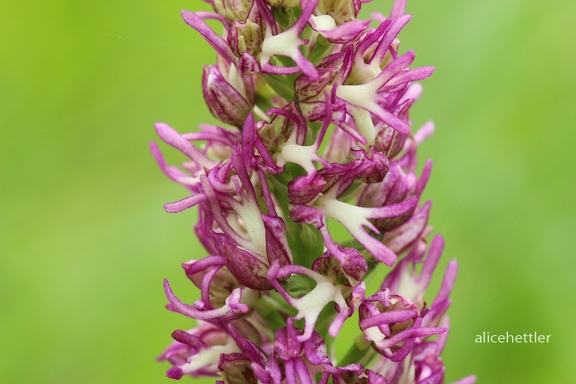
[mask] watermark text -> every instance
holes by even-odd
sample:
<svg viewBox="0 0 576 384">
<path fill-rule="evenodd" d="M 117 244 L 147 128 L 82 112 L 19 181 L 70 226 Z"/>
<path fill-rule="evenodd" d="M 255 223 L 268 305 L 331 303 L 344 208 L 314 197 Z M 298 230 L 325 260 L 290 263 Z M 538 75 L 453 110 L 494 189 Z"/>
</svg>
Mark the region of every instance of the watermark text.
<svg viewBox="0 0 576 384">
<path fill-rule="evenodd" d="M 489 332 L 484 331 L 482 334 L 477 334 L 475 337 L 475 342 L 481 344 L 512 344 L 516 343 L 535 344 L 546 344 L 550 342 L 551 335 L 540 334 L 536 332 L 517 334 L 507 332 L 503 334 L 492 334 Z"/>
</svg>

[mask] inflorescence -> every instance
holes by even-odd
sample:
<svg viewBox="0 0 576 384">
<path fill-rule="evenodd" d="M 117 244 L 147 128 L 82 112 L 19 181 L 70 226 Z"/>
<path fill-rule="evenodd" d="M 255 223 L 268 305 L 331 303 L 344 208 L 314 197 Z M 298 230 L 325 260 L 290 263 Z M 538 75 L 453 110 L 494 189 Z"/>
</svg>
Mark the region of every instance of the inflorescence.
<svg viewBox="0 0 576 384">
<path fill-rule="evenodd" d="M 431 76 L 433 67 L 410 68 L 415 56 L 411 50 L 400 55 L 398 35 L 412 17 L 405 13 L 405 0 L 396 0 L 389 15 L 373 14 L 371 20 L 357 19 L 363 0 L 210 0 L 214 12 L 182 12 L 184 21 L 202 35 L 217 52 L 217 64 L 204 67 L 202 89 L 209 111 L 226 126 L 200 125 L 200 131 L 181 134 L 163 122 L 155 125 L 160 139 L 184 154 L 187 159 L 180 167 L 168 165 L 155 142 L 150 151 L 167 177 L 186 188 L 190 196 L 164 206 L 171 214 L 197 206 L 199 218 L 194 230 L 210 256 L 182 264 L 188 278 L 201 290 L 200 299 L 191 304 L 182 303 L 165 280 L 168 309 L 197 320 L 197 326 L 188 331 L 176 330 L 172 335 L 174 341 L 158 359 L 172 363 L 166 375 L 174 380 L 186 375 L 219 377 L 217 383 L 309 384 L 314 383 L 443 383 L 445 369 L 440 356 L 447 338 L 449 297 L 457 273 L 457 261 L 449 262 L 440 289 L 430 306 L 423 298 L 444 247 L 443 239 L 438 234 L 428 241 L 430 202 L 421 202 L 421 196 L 431 173 L 432 163 L 429 159 L 417 175 L 417 148 L 435 129 L 430 121 L 413 134 L 408 112 L 423 90 L 417 82 Z M 336 359 L 335 340 L 347 319 L 358 324 L 357 333 L 346 337 L 350 347 Z M 366 281 L 386 272 L 383 282 L 369 293 Z M 214 20 L 224 27 L 220 36 L 205 21 Z M 460 380 L 460 384 L 475 383 L 473 376 Z"/>
</svg>

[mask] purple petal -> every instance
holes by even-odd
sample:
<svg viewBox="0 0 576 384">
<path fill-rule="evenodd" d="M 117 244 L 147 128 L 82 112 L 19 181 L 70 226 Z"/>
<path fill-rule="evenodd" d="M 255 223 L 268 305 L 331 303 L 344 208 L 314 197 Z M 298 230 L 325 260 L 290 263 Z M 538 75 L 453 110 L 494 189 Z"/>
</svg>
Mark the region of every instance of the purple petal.
<svg viewBox="0 0 576 384">
<path fill-rule="evenodd" d="M 182 10 L 181 14 L 186 24 L 197 30 L 216 51 L 230 62 L 236 63 L 237 59 L 234 55 L 226 41 L 217 34 L 198 16 L 195 13 L 184 10 Z"/>
<path fill-rule="evenodd" d="M 413 327 L 399 333 L 378 343 L 378 347 L 382 349 L 386 349 L 391 347 L 403 341 L 410 339 L 419 338 L 440 334 L 446 331 L 446 329 L 438 328 Z"/>
<path fill-rule="evenodd" d="M 341 44 L 345 44 L 350 42 L 358 37 L 367 27 L 370 24 L 370 20 L 355 20 L 342 24 L 331 30 L 326 30 L 320 29 L 318 25 L 311 19 L 311 25 L 313 29 L 317 30 L 320 34 L 331 42 Z"/>
<path fill-rule="evenodd" d="M 165 211 L 169 213 L 177 213 L 190 208 L 202 202 L 206 201 L 206 194 L 198 194 L 196 195 L 190 196 L 175 202 L 165 204 L 164 207 Z"/>
<path fill-rule="evenodd" d="M 302 359 L 295 359 L 295 364 L 296 372 L 297 372 L 300 384 L 313 384 L 311 374 L 307 367 L 305 363 Z"/>
<path fill-rule="evenodd" d="M 319 0 L 307 0 L 305 5 L 303 6 L 301 15 L 299 17 L 296 21 L 292 26 L 296 30 L 301 33 L 307 25 L 309 20 L 315 9 L 318 4 Z"/>
<path fill-rule="evenodd" d="M 282 381 L 282 374 L 278 363 L 276 360 L 276 356 L 273 352 L 269 357 L 266 363 L 265 369 L 269 374 L 273 381 L 273 383 L 281 383 Z"/>
<path fill-rule="evenodd" d="M 412 311 L 408 310 L 395 310 L 390 312 L 385 312 L 375 315 L 363 320 L 361 320 L 359 324 L 361 328 L 365 329 L 383 324 L 397 323 L 409 320 L 414 318 L 417 314 Z"/>
<path fill-rule="evenodd" d="M 254 0 L 254 3 L 260 13 L 260 14 L 264 19 L 267 25 L 267 26 L 271 28 L 273 34 L 277 34 L 277 25 L 271 10 L 270 9 L 264 0 Z"/>
<path fill-rule="evenodd" d="M 295 94 L 300 101 L 309 101 L 314 97 L 322 94 L 328 84 L 342 83 L 352 69 L 352 49 L 345 49 L 340 52 L 331 55 L 323 59 L 321 63 L 317 67 L 319 77 L 315 79 L 302 75 L 297 78 L 294 84 Z"/>
<path fill-rule="evenodd" d="M 179 150 L 195 162 L 206 167 L 211 168 L 212 164 L 197 148 L 184 138 L 170 126 L 164 123 L 156 123 L 155 126 L 156 131 L 159 137 L 168 144 Z"/>
<path fill-rule="evenodd" d="M 429 121 L 428 120 L 414 135 L 414 140 L 419 146 L 425 140 L 433 134 L 435 130 L 435 126 L 433 122 Z M 412 84 L 410 88 L 414 87 L 413 86 L 419 84 L 417 83 L 413 84 Z"/>
<path fill-rule="evenodd" d="M 423 168 L 419 179 L 416 186 L 416 193 L 418 197 L 420 197 L 430 177 L 431 172 L 433 164 L 432 160 L 428 159 L 425 164 Z"/>
<path fill-rule="evenodd" d="M 200 311 L 193 307 L 182 303 L 173 293 L 167 280 L 164 280 L 164 286 L 166 295 L 169 301 L 168 309 L 175 311 L 184 315 L 198 320 L 219 319 L 231 319 L 236 317 L 236 311 L 245 313 L 249 309 L 245 306 L 239 305 L 239 301 L 241 297 L 241 289 L 235 289 L 227 300 L 226 305 L 218 309 L 205 311 Z"/>
<path fill-rule="evenodd" d="M 259 347 L 242 336 L 232 324 L 229 324 L 228 327 L 230 334 L 234 339 L 239 348 L 247 354 L 251 361 L 256 363 L 261 366 L 265 365 L 264 364 L 264 359 L 265 355 L 263 351 L 261 351 Z"/>
<path fill-rule="evenodd" d="M 242 74 L 247 75 L 254 73 L 258 73 L 261 72 L 261 67 L 259 63 L 255 57 L 251 54 L 245 51 L 240 57 L 238 65 L 239 69 Z"/>
<path fill-rule="evenodd" d="M 431 308 L 440 303 L 449 300 L 449 295 L 454 285 L 458 269 L 458 264 L 456 260 L 452 260 L 447 267 L 442 283 L 441 288 L 431 307 Z"/>
<path fill-rule="evenodd" d="M 290 210 L 290 216 L 295 222 L 299 222 L 313 225 L 319 229 L 325 225 L 323 217 L 323 212 L 316 208 L 305 205 L 298 204 L 294 204 Z"/>
<path fill-rule="evenodd" d="M 297 333 L 290 335 L 288 333 L 288 329 L 290 326 L 291 322 L 287 327 L 282 328 L 275 333 L 274 340 L 274 350 L 278 357 L 283 360 L 287 361 L 302 354 L 304 348 L 304 344 L 297 341 L 297 336 L 303 333 L 299 329 Z M 293 326 L 291 331 L 294 331 Z"/>
<path fill-rule="evenodd" d="M 400 253 L 405 250 L 418 239 L 425 229 L 427 224 L 430 211 L 431 203 L 427 202 L 419 209 L 413 215 L 408 221 L 397 228 L 388 232 L 384 236 L 383 241 L 393 252 Z"/>
<path fill-rule="evenodd" d="M 389 81 L 386 84 L 387 87 L 391 87 L 404 84 L 411 82 L 423 80 L 431 76 L 434 71 L 434 67 L 427 66 L 429 67 L 422 67 L 405 71 L 395 76 Z"/>
<path fill-rule="evenodd" d="M 413 51 L 409 51 L 404 54 L 400 56 L 395 59 L 385 67 L 382 71 L 373 81 L 377 87 L 379 89 L 390 82 L 392 78 L 400 73 L 411 64 L 412 64 L 415 58 L 415 55 Z"/>
<path fill-rule="evenodd" d="M 155 142 L 150 142 L 150 150 L 154 158 L 161 169 L 167 177 L 176 182 L 182 184 L 189 185 L 194 178 L 185 173 L 176 167 L 167 165 L 165 160 L 158 146 Z"/>
<path fill-rule="evenodd" d="M 422 268 L 422 270 L 418 279 L 418 283 L 422 285 L 423 287 L 427 287 L 432 277 L 433 273 L 436 268 L 444 247 L 444 241 L 442 236 L 436 235 L 432 240 L 428 252 L 428 254 Z"/>
<path fill-rule="evenodd" d="M 405 13 L 406 7 L 406 0 L 395 0 L 389 17 L 394 19 L 397 18 L 401 16 Z"/>
<path fill-rule="evenodd" d="M 185 344 L 191 347 L 195 350 L 203 349 L 208 347 L 200 338 L 181 330 L 176 330 L 171 334 L 172 338 L 180 343 Z"/>
<path fill-rule="evenodd" d="M 356 51 L 357 56 L 363 57 L 366 51 L 374 44 L 378 41 L 378 40 L 385 32 L 389 27 L 393 20 L 387 19 L 388 20 L 383 20 L 376 30 L 374 30 L 366 35 L 358 44 Z"/>
<path fill-rule="evenodd" d="M 316 332 L 314 332 L 309 340 L 305 342 L 304 347 L 304 352 L 308 360 L 313 364 L 329 364 L 331 363 L 330 359 L 327 354 L 326 345 L 324 340 L 320 334 Z"/>
<path fill-rule="evenodd" d="M 393 22 L 383 35 L 374 54 L 369 62 L 375 61 L 378 63 L 382 62 L 391 45 L 394 40 L 398 35 L 404 26 L 410 21 L 411 17 L 410 15 L 404 15 L 393 21 Z"/>
</svg>

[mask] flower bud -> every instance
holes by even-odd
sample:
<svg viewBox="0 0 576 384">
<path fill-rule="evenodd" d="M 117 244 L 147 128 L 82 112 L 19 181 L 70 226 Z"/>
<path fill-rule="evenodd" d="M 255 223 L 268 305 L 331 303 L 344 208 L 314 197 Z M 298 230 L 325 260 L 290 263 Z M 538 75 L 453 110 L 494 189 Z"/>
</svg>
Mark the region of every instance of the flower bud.
<svg viewBox="0 0 576 384">
<path fill-rule="evenodd" d="M 252 5 L 252 0 L 213 0 L 212 4 L 215 11 L 229 21 L 238 20 L 246 20 Z"/>
<path fill-rule="evenodd" d="M 271 155 L 281 151 L 281 147 L 288 141 L 295 131 L 295 144 L 300 145 L 304 144 L 306 137 L 306 126 L 305 121 L 298 108 L 294 103 L 290 103 L 280 110 L 276 111 L 276 115 L 270 123 L 263 123 L 258 126 L 258 133 L 267 149 L 270 151 Z"/>
<path fill-rule="evenodd" d="M 259 290 L 268 290 L 273 288 L 267 278 L 268 265 L 262 260 L 265 260 L 264 256 L 242 248 L 235 244 L 222 234 L 218 234 L 219 241 L 217 246 L 220 254 L 224 256 L 227 268 L 239 283 L 252 289 Z"/>
<path fill-rule="evenodd" d="M 213 116 L 222 121 L 231 125 L 241 128 L 247 116 L 251 109 L 251 105 L 247 101 L 236 88 L 225 80 L 220 71 L 216 66 L 204 67 L 203 80 L 202 78 L 204 98 Z"/>
<path fill-rule="evenodd" d="M 256 56 L 260 52 L 263 39 L 263 35 L 264 29 L 258 24 L 250 20 L 246 20 L 245 22 L 240 22 L 235 20 L 230 28 L 227 38 L 228 43 L 236 56 L 240 57 L 244 52 L 248 52 Z"/>
<path fill-rule="evenodd" d="M 381 129 L 378 133 L 375 140 L 374 147 L 380 152 L 384 154 L 389 158 L 392 158 L 399 153 L 402 149 L 404 145 L 407 135 L 403 134 L 396 130 L 386 125 L 379 121 L 383 127 Z"/>
<path fill-rule="evenodd" d="M 339 24 L 352 20 L 356 18 L 360 9 L 361 4 L 361 0 L 320 0 L 318 5 L 318 9 L 321 14 L 328 14 Z"/>
</svg>

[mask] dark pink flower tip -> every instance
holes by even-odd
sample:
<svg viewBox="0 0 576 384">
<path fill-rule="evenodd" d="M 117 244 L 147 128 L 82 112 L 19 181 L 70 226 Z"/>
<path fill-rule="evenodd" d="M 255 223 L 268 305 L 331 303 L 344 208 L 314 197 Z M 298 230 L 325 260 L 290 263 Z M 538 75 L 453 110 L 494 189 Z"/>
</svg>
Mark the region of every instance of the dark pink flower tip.
<svg viewBox="0 0 576 384">
<path fill-rule="evenodd" d="M 202 339 L 187 332 L 180 330 L 175 330 L 171 335 L 173 339 L 182 344 L 186 344 L 187 346 L 191 347 L 192 350 L 196 352 L 200 350 L 208 347 L 202 340 Z"/>
<path fill-rule="evenodd" d="M 171 379 L 180 380 L 183 376 L 183 372 L 181 368 L 177 367 L 172 367 L 168 369 L 166 373 L 166 377 Z"/>
<path fill-rule="evenodd" d="M 202 194 L 198 194 L 196 195 L 190 196 L 175 202 L 165 204 L 164 207 L 165 211 L 169 213 L 177 213 L 190 208 L 206 200 L 206 195 Z"/>
</svg>

